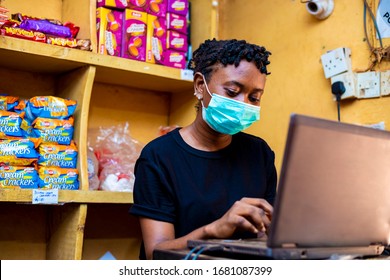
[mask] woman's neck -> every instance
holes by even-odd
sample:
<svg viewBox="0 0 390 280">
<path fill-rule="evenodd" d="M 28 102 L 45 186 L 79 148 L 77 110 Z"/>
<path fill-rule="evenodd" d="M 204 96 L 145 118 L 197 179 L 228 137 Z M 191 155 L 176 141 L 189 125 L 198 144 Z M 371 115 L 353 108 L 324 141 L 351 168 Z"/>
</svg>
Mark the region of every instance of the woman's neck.
<svg viewBox="0 0 390 280">
<path fill-rule="evenodd" d="M 201 114 L 199 112 L 197 116 L 193 123 L 181 129 L 180 133 L 183 139 L 187 144 L 196 149 L 204 151 L 215 151 L 220 150 L 226 147 L 231 143 L 232 139 L 231 135 L 222 134 L 215 131 L 211 128 L 208 125 L 202 118 Z"/>
</svg>

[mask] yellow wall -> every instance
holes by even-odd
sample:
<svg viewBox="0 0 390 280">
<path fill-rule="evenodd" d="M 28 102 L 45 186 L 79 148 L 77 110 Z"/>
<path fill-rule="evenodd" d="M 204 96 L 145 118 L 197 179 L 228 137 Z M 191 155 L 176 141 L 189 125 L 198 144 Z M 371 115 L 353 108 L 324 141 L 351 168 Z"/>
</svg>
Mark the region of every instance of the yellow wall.
<svg viewBox="0 0 390 280">
<path fill-rule="evenodd" d="M 337 120 L 337 108 L 332 96 L 330 80 L 325 78 L 320 59 L 321 55 L 328 51 L 341 47 L 350 48 L 353 72 L 366 69 L 370 63 L 370 52 L 364 36 L 363 15 L 363 0 L 335 0 L 334 10 L 330 17 L 324 20 L 318 20 L 307 12 L 305 5 L 299 0 L 274 0 L 270 1 L 248 0 L 219 0 L 219 26 L 217 35 L 221 39 L 246 39 L 251 42 L 263 45 L 272 52 L 269 70 L 272 74 L 268 78 L 264 96 L 262 101 L 261 118 L 260 122 L 249 128 L 248 132 L 263 137 L 276 152 L 276 166 L 280 171 L 289 117 L 293 112 L 330 119 Z M 390 129 L 390 96 L 381 98 L 353 100 L 349 101 L 343 100 L 341 106 L 341 120 L 345 122 L 363 124 L 369 124 L 385 121 L 386 128 Z M 373 6 L 377 5 L 379 0 L 366 0 Z M 381 69 L 389 69 L 389 64 L 382 64 Z"/>
</svg>

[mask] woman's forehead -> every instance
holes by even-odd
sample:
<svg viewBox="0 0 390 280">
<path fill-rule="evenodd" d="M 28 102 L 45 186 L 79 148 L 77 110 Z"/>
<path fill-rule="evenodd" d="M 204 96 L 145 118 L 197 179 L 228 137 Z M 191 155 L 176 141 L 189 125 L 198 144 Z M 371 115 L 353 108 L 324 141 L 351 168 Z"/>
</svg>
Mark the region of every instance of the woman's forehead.
<svg viewBox="0 0 390 280">
<path fill-rule="evenodd" d="M 249 81 L 253 82 L 258 81 L 260 84 L 262 80 L 265 80 L 266 75 L 260 72 L 259 70 L 253 62 L 242 61 L 237 67 L 233 65 L 229 65 L 225 66 L 221 65 L 215 68 L 212 72 L 210 78 L 212 80 L 217 80 L 222 83 L 230 81 L 237 81 L 242 83 L 246 83 Z"/>
</svg>

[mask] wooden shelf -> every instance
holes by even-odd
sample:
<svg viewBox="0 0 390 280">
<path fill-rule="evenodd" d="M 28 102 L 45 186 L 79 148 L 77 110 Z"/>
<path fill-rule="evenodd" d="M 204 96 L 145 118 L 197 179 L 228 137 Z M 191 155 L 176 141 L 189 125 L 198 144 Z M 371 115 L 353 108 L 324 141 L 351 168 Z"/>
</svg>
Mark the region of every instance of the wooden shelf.
<svg viewBox="0 0 390 280">
<path fill-rule="evenodd" d="M 182 70 L 174 68 L 127 59 L 98 54 L 86 51 L 57 46 L 53 46 L 42 43 L 26 40 L 4 36 L 0 36 L 0 58 L 1 56 L 0 66 L 10 69 L 32 72 L 47 73 L 62 73 L 82 67 L 91 65 L 96 66 L 96 73 L 95 82 L 98 82 L 156 91 L 167 92 L 191 91 L 192 87 L 192 81 L 182 79 Z"/>
<path fill-rule="evenodd" d="M 133 193 L 129 192 L 118 192 L 96 191 L 85 191 L 63 190 L 59 190 L 59 203 L 107 203 L 128 204 L 133 203 Z M 8 202 L 31 203 L 32 201 L 32 189 L 0 189 L 0 202 Z"/>
</svg>

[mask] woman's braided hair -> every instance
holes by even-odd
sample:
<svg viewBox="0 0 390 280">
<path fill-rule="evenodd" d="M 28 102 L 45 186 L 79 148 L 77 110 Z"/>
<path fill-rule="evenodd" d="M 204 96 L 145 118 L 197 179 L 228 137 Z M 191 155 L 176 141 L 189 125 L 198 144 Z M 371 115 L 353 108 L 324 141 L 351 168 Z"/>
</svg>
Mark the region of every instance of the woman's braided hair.
<svg viewBox="0 0 390 280">
<path fill-rule="evenodd" d="M 244 40 L 238 40 L 234 39 L 228 40 L 219 40 L 213 39 L 211 40 L 207 40 L 199 46 L 199 48 L 194 52 L 189 64 L 188 68 L 194 71 L 194 73 L 199 72 L 205 75 L 206 79 L 208 78 L 208 74 L 213 71 L 215 65 L 221 64 L 224 66 L 231 65 L 238 66 L 241 60 L 245 60 L 254 63 L 261 73 L 268 75 L 270 74 L 267 70 L 267 65 L 270 64 L 268 58 L 271 53 L 264 48 L 264 47 L 248 43 Z"/>
</svg>

